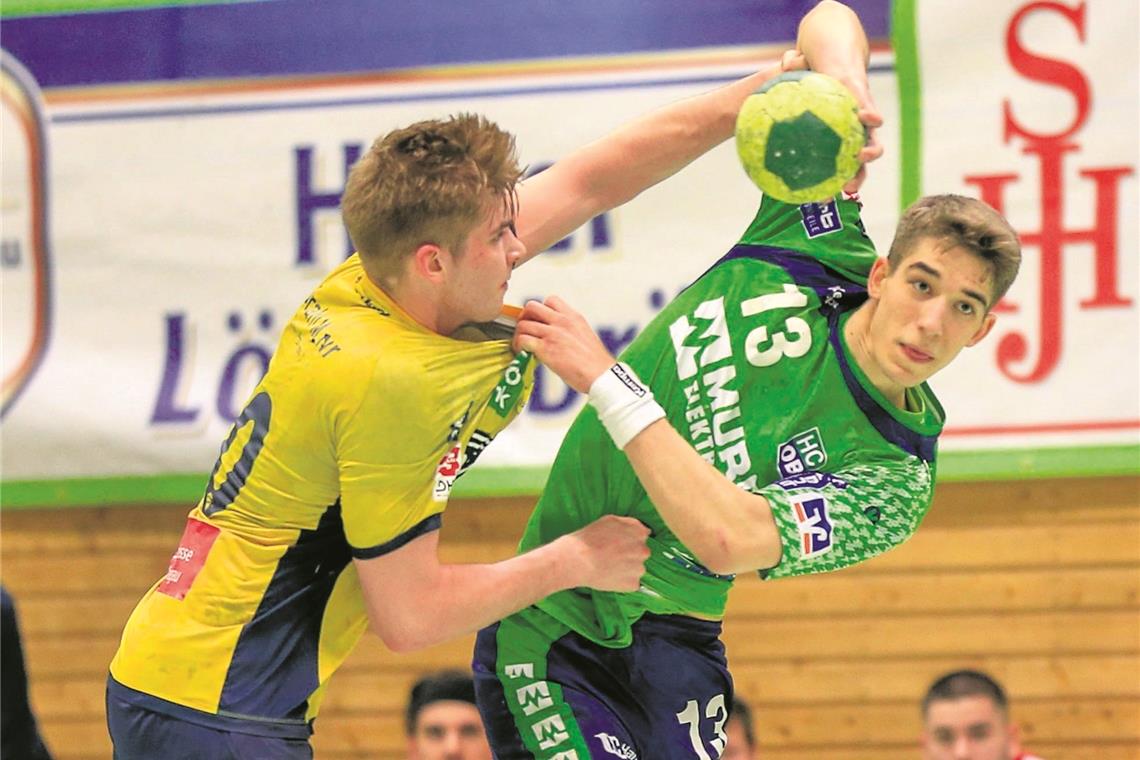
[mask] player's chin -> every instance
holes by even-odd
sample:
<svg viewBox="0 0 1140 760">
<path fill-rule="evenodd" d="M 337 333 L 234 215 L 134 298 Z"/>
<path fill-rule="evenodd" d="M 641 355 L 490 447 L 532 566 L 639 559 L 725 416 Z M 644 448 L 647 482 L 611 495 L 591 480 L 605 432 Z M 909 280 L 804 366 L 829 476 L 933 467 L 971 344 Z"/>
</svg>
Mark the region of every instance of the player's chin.
<svg viewBox="0 0 1140 760">
<path fill-rule="evenodd" d="M 492 321 L 498 317 L 502 310 L 504 300 L 501 293 L 498 299 L 489 299 L 485 304 L 481 306 L 477 313 L 471 321 L 478 323 Z"/>
<path fill-rule="evenodd" d="M 944 365 L 935 362 L 916 364 L 908 362 L 906 366 L 902 368 L 902 384 L 908 387 L 915 387 L 925 382 L 935 375 Z"/>
</svg>

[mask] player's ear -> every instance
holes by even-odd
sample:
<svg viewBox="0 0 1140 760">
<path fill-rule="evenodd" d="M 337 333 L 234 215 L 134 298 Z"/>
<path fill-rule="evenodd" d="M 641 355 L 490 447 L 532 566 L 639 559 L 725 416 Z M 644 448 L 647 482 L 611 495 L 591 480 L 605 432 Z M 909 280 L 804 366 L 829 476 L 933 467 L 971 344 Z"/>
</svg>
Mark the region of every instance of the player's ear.
<svg viewBox="0 0 1140 760">
<path fill-rule="evenodd" d="M 882 283 L 889 274 L 890 266 L 888 260 L 884 257 L 878 257 L 874 263 L 869 274 L 867 287 L 870 298 L 879 298 L 882 288 Z"/>
<path fill-rule="evenodd" d="M 441 280 L 446 270 L 445 253 L 441 247 L 433 243 L 423 243 L 413 252 L 412 269 L 414 273 L 423 278 L 433 282 Z"/>
<path fill-rule="evenodd" d="M 996 316 L 993 312 L 989 312 L 985 316 L 982 324 L 966 345 L 968 346 L 974 346 L 987 336 L 992 329 L 996 321 Z"/>
</svg>

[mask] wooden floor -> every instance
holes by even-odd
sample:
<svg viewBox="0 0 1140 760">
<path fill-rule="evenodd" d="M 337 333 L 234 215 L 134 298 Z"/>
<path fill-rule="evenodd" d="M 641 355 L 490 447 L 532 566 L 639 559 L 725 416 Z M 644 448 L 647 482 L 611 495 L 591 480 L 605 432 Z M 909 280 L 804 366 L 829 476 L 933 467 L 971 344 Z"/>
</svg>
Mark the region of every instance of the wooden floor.
<svg viewBox="0 0 1140 760">
<path fill-rule="evenodd" d="M 933 510 L 918 534 L 900 549 L 856 568 L 829 575 L 769 582 L 742 577 L 731 594 L 725 636 L 738 691 L 754 703 L 764 760 L 899 760 L 917 757 L 918 700 L 933 677 L 963 666 L 985 668 L 1006 684 L 1029 747 L 1049 760 L 1140 760 L 1140 478 L 940 485 Z M 33 702 L 57 760 L 110 757 L 103 716 L 103 683 L 122 626 L 136 599 L 164 572 L 188 507 L 154 506 L 3 512 L 0 525 L 3 582 L 14 595 L 21 615 Z M 423 670 L 470 663 L 471 637 L 423 652 L 397 656 L 369 637 L 333 680 L 314 737 L 317 758 L 394 760 L 402 756 L 401 713 L 409 684 Z M 511 554 L 533 499 L 458 501 L 448 509 L 442 541 L 448 561 L 491 561 Z"/>
</svg>

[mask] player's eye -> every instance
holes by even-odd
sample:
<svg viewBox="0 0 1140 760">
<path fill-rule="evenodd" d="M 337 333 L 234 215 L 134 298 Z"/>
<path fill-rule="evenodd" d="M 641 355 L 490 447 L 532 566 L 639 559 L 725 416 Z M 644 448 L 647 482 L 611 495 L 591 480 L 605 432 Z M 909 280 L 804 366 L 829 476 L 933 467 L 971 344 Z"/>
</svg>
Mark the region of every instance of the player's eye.
<svg viewBox="0 0 1140 760">
<path fill-rule="evenodd" d="M 918 292 L 924 294 L 930 293 L 932 289 L 929 283 L 921 279 L 916 279 L 911 281 L 912 287 Z"/>
<path fill-rule="evenodd" d="M 958 303 L 958 309 L 961 314 L 969 316 L 973 315 L 976 311 L 975 306 L 971 303 L 963 301 Z"/>
</svg>

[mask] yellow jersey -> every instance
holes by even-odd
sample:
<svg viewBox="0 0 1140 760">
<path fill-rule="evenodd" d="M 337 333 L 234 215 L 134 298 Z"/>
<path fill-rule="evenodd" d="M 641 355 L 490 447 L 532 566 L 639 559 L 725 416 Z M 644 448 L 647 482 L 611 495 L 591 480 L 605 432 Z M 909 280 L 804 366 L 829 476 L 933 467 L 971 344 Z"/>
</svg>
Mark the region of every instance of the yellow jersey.
<svg viewBox="0 0 1140 760">
<path fill-rule="evenodd" d="M 454 480 L 522 408 L 534 378 L 527 355 L 513 356 L 508 340 L 464 340 L 442 336 L 419 325 L 366 276 L 356 254 L 328 276 L 300 306 L 285 329 L 267 371 L 227 437 L 202 499 L 189 515 L 186 529 L 165 576 L 150 589 L 131 614 L 111 666 L 110 688 L 136 705 L 205 725 L 269 736 L 307 737 L 327 683 L 368 627 L 360 582 L 350 559 L 378 557 L 439 526 Z"/>
</svg>

